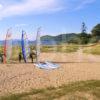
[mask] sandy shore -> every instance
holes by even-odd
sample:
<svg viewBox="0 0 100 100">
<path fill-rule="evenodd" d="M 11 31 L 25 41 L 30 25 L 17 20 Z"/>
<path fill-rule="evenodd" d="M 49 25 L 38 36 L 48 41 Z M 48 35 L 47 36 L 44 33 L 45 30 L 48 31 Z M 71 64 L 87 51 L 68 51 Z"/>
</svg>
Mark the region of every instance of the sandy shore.
<svg viewBox="0 0 100 100">
<path fill-rule="evenodd" d="M 49 58 L 57 63 L 59 60 L 60 68 L 53 70 L 46 70 L 40 69 L 36 67 L 32 64 L 7 64 L 5 65 L 1 64 L 0 67 L 0 95 L 3 95 L 11 92 L 12 93 L 17 93 L 21 92 L 28 91 L 33 88 L 37 89 L 38 88 L 43 88 L 53 86 L 57 87 L 63 84 L 69 84 L 67 83 L 72 82 L 84 80 L 100 80 L 100 63 L 98 62 L 92 62 L 91 58 L 92 57 L 88 56 L 87 57 L 88 61 L 82 56 L 82 58 L 80 61 L 77 54 L 76 58 L 74 54 L 72 54 L 69 56 L 68 54 L 64 55 L 66 54 L 60 55 L 58 52 L 57 56 L 53 54 L 42 54 L 41 61 L 45 60 L 44 58 L 48 57 L 46 58 L 48 59 Z M 89 61 L 91 62 L 87 62 Z"/>
</svg>

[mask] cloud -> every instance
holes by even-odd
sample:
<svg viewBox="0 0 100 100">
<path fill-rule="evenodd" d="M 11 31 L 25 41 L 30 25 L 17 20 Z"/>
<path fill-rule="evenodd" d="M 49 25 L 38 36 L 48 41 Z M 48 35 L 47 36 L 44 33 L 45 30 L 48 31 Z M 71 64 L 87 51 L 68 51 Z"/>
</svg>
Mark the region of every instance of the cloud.
<svg viewBox="0 0 100 100">
<path fill-rule="evenodd" d="M 60 0 L 22 0 L 22 1 L 14 3 L 8 4 L 2 3 L 5 5 L 0 4 L 0 8 L 3 8 L 1 9 L 0 10 L 0 16 L 1 18 L 6 17 L 18 15 L 23 15 L 31 13 L 35 14 L 34 13 L 36 14 L 37 13 L 49 12 L 47 11 L 51 12 L 49 11 L 56 11 L 62 9 L 57 5 L 59 5 L 58 2 Z M 10 1 L 12 0 L 8 0 Z"/>
<path fill-rule="evenodd" d="M 0 4 L 0 10 L 2 8 L 2 4 Z"/>
<path fill-rule="evenodd" d="M 15 15 L 20 16 L 30 14 L 36 14 L 47 13 L 60 11 L 65 9 L 67 11 L 75 10 L 79 10 L 83 8 L 87 5 L 92 3 L 97 0 L 0 0 L 0 19 L 3 18 L 13 16 L 17 16 Z"/>
<path fill-rule="evenodd" d="M 16 28 L 21 27 L 27 26 L 27 24 L 16 24 L 15 26 Z"/>
<path fill-rule="evenodd" d="M 94 3 L 96 0 L 82 0 L 84 1 L 80 0 L 81 1 L 79 5 L 75 8 L 75 10 L 79 10 L 82 9 L 87 5 Z"/>
</svg>

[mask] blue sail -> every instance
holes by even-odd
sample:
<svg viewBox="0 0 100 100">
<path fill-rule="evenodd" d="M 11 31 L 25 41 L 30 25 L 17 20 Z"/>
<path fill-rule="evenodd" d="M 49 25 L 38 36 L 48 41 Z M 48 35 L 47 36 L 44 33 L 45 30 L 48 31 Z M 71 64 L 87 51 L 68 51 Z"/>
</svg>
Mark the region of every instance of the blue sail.
<svg viewBox="0 0 100 100">
<path fill-rule="evenodd" d="M 23 30 L 22 33 L 22 37 L 21 41 L 22 51 L 23 58 L 25 62 L 26 63 L 28 59 L 30 50 L 29 47 L 29 43 L 27 42 L 29 42 L 26 34 Z"/>
</svg>

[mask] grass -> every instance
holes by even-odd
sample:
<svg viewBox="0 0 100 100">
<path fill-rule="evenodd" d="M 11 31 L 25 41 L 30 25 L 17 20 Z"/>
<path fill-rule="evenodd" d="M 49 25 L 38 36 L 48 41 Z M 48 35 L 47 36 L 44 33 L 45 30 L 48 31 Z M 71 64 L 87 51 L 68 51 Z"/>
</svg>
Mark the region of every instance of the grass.
<svg viewBox="0 0 100 100">
<path fill-rule="evenodd" d="M 65 100 L 89 100 L 90 97 L 91 99 L 92 100 L 99 100 L 100 98 L 100 80 L 92 80 L 88 81 L 84 81 L 72 83 L 67 85 L 63 85 L 59 87 L 55 88 L 56 87 L 49 87 L 45 89 L 33 89 L 29 92 L 27 92 L 16 94 L 8 94 L 10 95 L 0 97 L 0 100 L 61 100 L 63 98 Z"/>
<path fill-rule="evenodd" d="M 89 54 L 100 55 L 100 45 L 95 45 L 97 46 L 89 47 L 83 50 L 85 51 L 82 52 Z"/>
<path fill-rule="evenodd" d="M 63 45 L 49 46 L 42 46 L 41 51 L 44 52 L 56 52 L 69 53 L 76 52 L 79 48 L 79 46 L 77 45 L 73 45 L 69 44 L 71 45 Z"/>
<path fill-rule="evenodd" d="M 3 46 L 0 46 L 0 51 L 2 54 L 3 50 Z"/>
<path fill-rule="evenodd" d="M 50 52 L 54 53 L 58 52 L 65 53 L 69 53 L 76 52 L 78 50 L 79 46 L 77 45 L 70 45 L 72 44 L 68 45 L 64 44 L 66 45 L 56 45 L 52 46 L 54 45 L 50 46 L 49 45 L 47 46 L 41 46 L 41 53 L 52 53 Z M 18 61 L 20 60 L 18 60 L 19 58 L 19 53 L 22 52 L 21 47 L 19 46 L 13 46 L 12 49 L 11 54 L 12 52 L 10 59 L 6 62 L 9 63 L 14 63 Z M 3 54 L 4 52 L 4 51 L 3 48 L 4 50 L 3 46 L 0 46 L 0 54 Z M 36 47 L 34 46 L 30 46 L 30 50 L 31 48 L 30 52 L 32 50 L 36 50 Z M 34 56 L 34 59 L 36 59 L 36 56 Z M 29 59 L 30 59 L 30 58 L 29 57 Z"/>
<path fill-rule="evenodd" d="M 58 52 L 67 53 L 76 52 L 78 50 L 78 46 L 76 45 L 58 45 L 56 46 L 42 46 L 41 48 L 41 52 L 47 52 L 45 53 L 52 52 Z M 16 61 L 18 61 L 18 56 L 21 51 L 22 53 L 21 48 L 22 47 L 17 46 L 13 46 L 12 49 L 12 53 L 11 60 Z M 3 53 L 3 47 L 0 47 L 0 53 Z M 35 47 L 33 46 L 30 47 L 31 50 L 35 50 Z"/>
<path fill-rule="evenodd" d="M 18 56 L 21 51 L 21 47 L 17 46 L 13 46 L 12 49 L 12 54 L 11 59 L 15 61 L 18 60 Z"/>
</svg>

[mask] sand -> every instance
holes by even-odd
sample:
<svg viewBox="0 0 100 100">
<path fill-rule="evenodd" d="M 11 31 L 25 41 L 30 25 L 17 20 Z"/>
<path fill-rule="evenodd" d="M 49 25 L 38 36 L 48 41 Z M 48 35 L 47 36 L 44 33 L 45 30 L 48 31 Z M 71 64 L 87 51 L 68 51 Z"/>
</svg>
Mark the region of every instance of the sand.
<svg viewBox="0 0 100 100">
<path fill-rule="evenodd" d="M 31 89 L 45 88 L 48 87 L 53 86 L 55 87 L 60 86 L 63 84 L 67 84 L 71 82 L 79 81 L 84 80 L 82 81 L 89 80 L 100 80 L 100 56 L 86 55 L 84 55 L 78 52 L 79 53 L 65 54 L 67 53 L 60 54 L 62 53 L 45 53 L 41 54 L 41 58 L 40 56 L 41 61 L 47 60 L 46 59 L 51 61 L 58 62 L 60 66 L 58 69 L 52 70 L 48 70 L 40 69 L 36 67 L 32 64 L 23 64 L 25 63 L 18 64 L 20 63 L 12 64 L 1 64 L 0 67 L 0 95 L 4 95 L 10 93 L 16 93 L 27 92 Z"/>
</svg>

